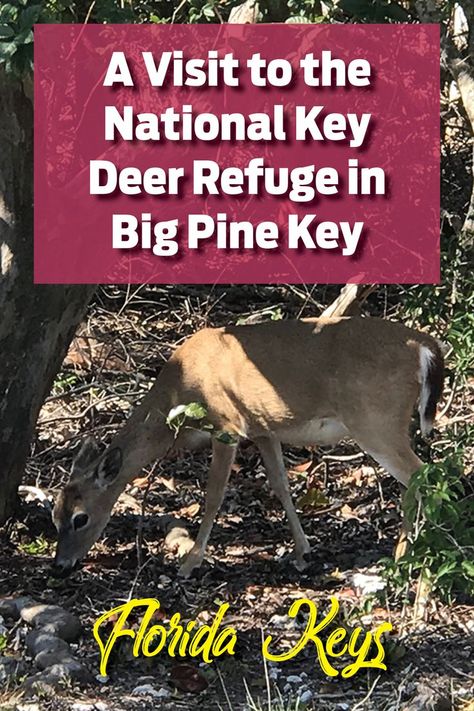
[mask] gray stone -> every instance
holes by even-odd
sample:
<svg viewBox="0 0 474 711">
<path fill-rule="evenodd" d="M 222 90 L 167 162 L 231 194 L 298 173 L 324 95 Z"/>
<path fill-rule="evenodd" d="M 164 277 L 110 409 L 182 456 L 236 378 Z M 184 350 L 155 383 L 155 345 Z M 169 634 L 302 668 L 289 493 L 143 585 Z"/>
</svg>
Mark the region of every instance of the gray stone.
<svg viewBox="0 0 474 711">
<path fill-rule="evenodd" d="M 51 694 L 65 683 L 78 682 L 88 684 L 93 681 L 93 677 L 85 667 L 78 661 L 72 659 L 70 660 L 56 664 L 40 672 L 31 676 L 23 682 L 22 689 L 27 696 L 30 696 L 39 693 Z"/>
<path fill-rule="evenodd" d="M 87 683 L 90 683 L 93 678 L 89 671 L 79 662 L 73 659 L 68 661 L 56 664 L 46 669 L 44 673 L 51 679 L 60 681 L 66 679 Z"/>
<path fill-rule="evenodd" d="M 50 634 L 41 630 L 34 630 L 27 633 L 25 642 L 27 651 L 30 656 L 34 657 L 43 652 L 55 652 L 62 651 L 67 652 L 69 651 L 69 647 L 68 643 L 56 635 Z"/>
<path fill-rule="evenodd" d="M 40 652 L 36 655 L 34 660 L 37 667 L 42 670 L 46 669 L 55 665 L 67 663 L 75 661 L 69 650 L 59 650 L 49 651 L 45 650 Z"/>
<path fill-rule="evenodd" d="M 157 690 L 150 684 L 144 684 L 134 688 L 131 695 L 142 696 L 147 696 L 153 698 L 167 698 L 172 694 L 169 690 L 164 688 L 164 687 Z"/>
<path fill-rule="evenodd" d="M 172 692 L 168 689 L 162 687 L 157 691 L 156 698 L 167 698 L 171 696 Z"/>
<path fill-rule="evenodd" d="M 298 622 L 295 618 L 291 618 L 286 615 L 278 615 L 276 614 L 271 617 L 269 622 L 269 626 L 278 628 L 283 629 L 293 629 L 298 626 Z"/>
<path fill-rule="evenodd" d="M 0 598 L 0 613 L 3 617 L 15 620 L 19 619 L 21 612 L 25 607 L 37 604 L 35 600 L 29 596 L 22 596 L 16 597 L 10 596 L 6 597 Z"/>
<path fill-rule="evenodd" d="M 40 604 L 26 607 L 21 612 L 21 618 L 28 623 L 46 633 L 57 636 L 68 642 L 76 640 L 80 636 L 82 629 L 81 623 L 77 617 L 71 613 L 56 605 L 50 605 Z"/>
</svg>

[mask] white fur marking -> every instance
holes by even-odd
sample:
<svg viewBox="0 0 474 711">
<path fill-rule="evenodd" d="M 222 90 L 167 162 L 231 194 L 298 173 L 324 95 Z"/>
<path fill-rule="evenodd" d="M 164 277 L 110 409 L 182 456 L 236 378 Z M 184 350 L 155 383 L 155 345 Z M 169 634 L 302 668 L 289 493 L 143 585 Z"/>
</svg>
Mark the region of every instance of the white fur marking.
<svg viewBox="0 0 474 711">
<path fill-rule="evenodd" d="M 433 422 L 426 420 L 424 413 L 430 396 L 430 390 L 427 378 L 430 366 L 434 358 L 434 355 L 428 347 L 422 345 L 420 348 L 420 362 L 419 381 L 421 385 L 421 388 L 418 407 L 420 418 L 420 423 L 422 434 L 425 436 L 429 434 L 433 426 Z"/>
<path fill-rule="evenodd" d="M 281 442 L 298 446 L 327 445 L 331 445 L 335 444 L 348 434 L 346 427 L 340 422 L 334 418 L 325 418 L 313 419 L 302 425 L 288 427 L 282 430 L 278 430 L 275 434 Z"/>
</svg>

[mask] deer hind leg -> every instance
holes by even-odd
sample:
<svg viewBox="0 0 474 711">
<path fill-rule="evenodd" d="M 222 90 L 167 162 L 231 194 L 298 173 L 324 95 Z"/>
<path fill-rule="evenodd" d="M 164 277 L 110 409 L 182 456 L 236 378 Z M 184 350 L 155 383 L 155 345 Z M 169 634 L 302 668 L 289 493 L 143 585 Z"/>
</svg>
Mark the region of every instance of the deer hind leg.
<svg viewBox="0 0 474 711">
<path fill-rule="evenodd" d="M 271 437 L 258 439 L 256 442 L 261 454 L 267 475 L 271 486 L 274 492 L 281 502 L 285 511 L 295 544 L 295 551 L 296 565 L 299 570 L 303 570 L 307 564 L 303 556 L 310 551 L 310 546 L 302 528 L 291 497 L 286 469 L 283 460 L 280 442 Z"/>
<path fill-rule="evenodd" d="M 384 469 L 399 481 L 401 492 L 401 503 L 402 523 L 400 536 L 396 545 L 394 555 L 396 560 L 403 556 L 407 550 L 408 538 L 412 530 L 412 525 L 405 514 L 404 507 L 405 493 L 412 475 L 424 464 L 413 451 L 409 443 L 408 436 L 389 442 L 384 441 L 374 442 L 370 437 L 353 435 L 360 447 L 374 458 Z"/>
<path fill-rule="evenodd" d="M 231 472 L 231 468 L 234 461 L 237 448 L 237 444 L 225 444 L 214 439 L 212 439 L 212 460 L 209 472 L 207 485 L 205 510 L 196 541 L 178 572 L 181 577 L 189 577 L 194 568 L 201 566 L 214 521 L 223 501 L 226 487 Z"/>
</svg>

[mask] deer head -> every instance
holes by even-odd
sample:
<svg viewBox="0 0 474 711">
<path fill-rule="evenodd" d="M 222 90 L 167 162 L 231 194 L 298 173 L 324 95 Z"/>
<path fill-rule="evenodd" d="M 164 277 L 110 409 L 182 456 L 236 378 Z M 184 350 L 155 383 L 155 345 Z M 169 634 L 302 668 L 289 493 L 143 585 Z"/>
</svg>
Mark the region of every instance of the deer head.
<svg viewBox="0 0 474 711">
<path fill-rule="evenodd" d="M 53 572 L 59 577 L 65 577 L 74 569 L 100 535 L 108 522 L 112 508 L 117 498 L 116 483 L 122 467 L 122 450 L 118 447 L 111 447 L 101 454 L 97 445 L 92 438 L 86 438 L 73 462 L 70 481 L 60 493 L 54 507 L 52 517 L 58 533 L 58 541 L 54 563 Z"/>
</svg>

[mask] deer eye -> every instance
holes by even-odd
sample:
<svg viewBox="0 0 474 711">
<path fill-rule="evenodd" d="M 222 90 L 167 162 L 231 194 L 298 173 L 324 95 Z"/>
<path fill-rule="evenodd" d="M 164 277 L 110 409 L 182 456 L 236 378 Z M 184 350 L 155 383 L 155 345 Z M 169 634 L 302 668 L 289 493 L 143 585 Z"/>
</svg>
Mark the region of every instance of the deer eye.
<svg viewBox="0 0 474 711">
<path fill-rule="evenodd" d="M 73 516 L 72 521 L 73 527 L 75 531 L 85 527 L 89 522 L 89 518 L 88 514 L 84 513 L 78 513 Z"/>
</svg>

